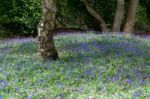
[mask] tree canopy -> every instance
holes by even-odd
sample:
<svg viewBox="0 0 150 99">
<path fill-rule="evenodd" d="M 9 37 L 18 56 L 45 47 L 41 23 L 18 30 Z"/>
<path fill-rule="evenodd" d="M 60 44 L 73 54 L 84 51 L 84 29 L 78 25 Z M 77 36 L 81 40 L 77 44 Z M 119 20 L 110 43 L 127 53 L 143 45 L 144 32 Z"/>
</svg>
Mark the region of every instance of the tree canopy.
<svg viewBox="0 0 150 99">
<path fill-rule="evenodd" d="M 41 10 L 42 6 L 40 0 L 8 0 L 10 1 L 4 0 L 0 0 L 0 24 L 4 26 L 8 30 L 10 30 L 10 32 L 22 34 L 33 35 L 37 35 L 36 27 L 40 19 L 41 15 Z M 83 29 L 87 28 L 97 30 L 102 30 L 100 29 L 98 23 L 87 11 L 84 4 L 79 0 L 58 0 L 57 3 L 56 28 L 79 28 Z M 88 0 L 88 3 L 89 1 L 91 7 L 105 20 L 107 27 L 111 29 L 114 19 L 117 6 L 117 0 Z M 138 7 L 136 16 L 135 29 L 137 30 L 146 28 L 150 21 L 149 12 L 150 1 L 148 0 L 140 0 Z M 125 0 L 125 12 L 127 12 L 127 9 L 129 4 L 129 0 Z M 139 25 L 142 24 L 142 26 Z"/>
</svg>

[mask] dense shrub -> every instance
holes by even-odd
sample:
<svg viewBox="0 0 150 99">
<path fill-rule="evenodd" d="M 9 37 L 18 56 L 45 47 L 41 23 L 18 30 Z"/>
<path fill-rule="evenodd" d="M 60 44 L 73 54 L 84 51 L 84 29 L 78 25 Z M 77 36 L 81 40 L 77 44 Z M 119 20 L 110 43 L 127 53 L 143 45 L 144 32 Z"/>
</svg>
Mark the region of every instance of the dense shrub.
<svg viewBox="0 0 150 99">
<path fill-rule="evenodd" d="M 147 11 L 145 7 L 140 5 L 139 4 L 137 11 L 136 17 L 135 30 L 138 31 L 149 31 L 149 29 L 150 29 L 148 25 L 149 25 L 149 19 Z"/>
<path fill-rule="evenodd" d="M 10 30 L 10 32 L 25 34 L 29 35 L 31 34 L 35 34 L 36 32 L 36 26 L 39 20 L 41 15 L 40 14 L 40 0 L 15 0 L 7 1 L 1 0 L 0 7 L 0 23 L 5 26 L 7 30 Z"/>
</svg>

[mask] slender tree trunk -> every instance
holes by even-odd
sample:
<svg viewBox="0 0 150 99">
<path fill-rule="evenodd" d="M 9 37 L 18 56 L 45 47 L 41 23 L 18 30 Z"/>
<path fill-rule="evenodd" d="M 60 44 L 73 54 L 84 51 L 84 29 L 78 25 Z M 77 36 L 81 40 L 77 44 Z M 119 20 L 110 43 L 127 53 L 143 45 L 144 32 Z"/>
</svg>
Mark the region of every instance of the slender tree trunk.
<svg viewBox="0 0 150 99">
<path fill-rule="evenodd" d="M 108 29 L 105 22 L 101 16 L 90 6 L 87 0 L 81 0 L 85 6 L 89 14 L 95 18 L 98 22 L 102 30 L 102 32 L 106 32 L 110 29 Z"/>
<path fill-rule="evenodd" d="M 51 59 L 56 60 L 58 58 L 58 54 L 55 48 L 53 40 L 53 31 L 55 22 L 56 6 L 56 0 L 42 0 L 42 7 L 43 15 L 39 24 L 37 28 L 38 28 L 39 45 L 39 52 L 41 57 L 45 60 Z"/>
<path fill-rule="evenodd" d="M 112 32 L 120 32 L 121 28 L 121 26 L 124 14 L 124 0 L 117 0 L 117 7 L 115 16 L 112 29 Z"/>
<path fill-rule="evenodd" d="M 130 3 L 129 8 L 127 14 L 127 15 L 123 29 L 123 32 L 129 33 L 133 33 L 134 32 L 134 28 L 135 20 L 136 12 L 139 0 L 130 0 Z"/>
</svg>

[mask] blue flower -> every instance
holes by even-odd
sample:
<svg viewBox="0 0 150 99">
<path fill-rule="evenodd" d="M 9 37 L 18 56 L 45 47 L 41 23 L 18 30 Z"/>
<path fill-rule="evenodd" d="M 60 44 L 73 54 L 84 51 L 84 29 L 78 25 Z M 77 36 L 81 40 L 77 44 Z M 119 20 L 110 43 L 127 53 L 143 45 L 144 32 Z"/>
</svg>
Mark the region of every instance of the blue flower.
<svg viewBox="0 0 150 99">
<path fill-rule="evenodd" d="M 63 94 L 60 94 L 56 95 L 54 99 L 66 99 L 64 95 Z"/>
<path fill-rule="evenodd" d="M 126 82 L 129 84 L 131 84 L 131 80 L 129 79 L 130 78 L 126 79 Z"/>
<path fill-rule="evenodd" d="M 31 95 L 27 97 L 25 98 L 27 99 L 32 99 L 32 95 Z"/>
<path fill-rule="evenodd" d="M 5 88 L 8 84 L 8 82 L 4 80 L 0 80 L 0 90 L 5 89 Z"/>
<path fill-rule="evenodd" d="M 112 78 L 112 82 L 115 82 L 119 80 L 119 77 L 118 76 L 115 76 Z"/>
<path fill-rule="evenodd" d="M 136 99 L 137 97 L 141 95 L 141 92 L 139 91 L 137 91 L 133 94 L 132 99 Z"/>
<path fill-rule="evenodd" d="M 87 71 L 86 69 L 84 73 L 86 78 L 87 77 L 95 78 L 95 74 L 93 69 L 87 69 Z"/>
<path fill-rule="evenodd" d="M 144 84 L 144 81 L 141 79 L 139 80 L 140 84 Z"/>
<path fill-rule="evenodd" d="M 150 99 L 150 94 L 149 95 L 148 93 L 147 98 Z"/>
</svg>

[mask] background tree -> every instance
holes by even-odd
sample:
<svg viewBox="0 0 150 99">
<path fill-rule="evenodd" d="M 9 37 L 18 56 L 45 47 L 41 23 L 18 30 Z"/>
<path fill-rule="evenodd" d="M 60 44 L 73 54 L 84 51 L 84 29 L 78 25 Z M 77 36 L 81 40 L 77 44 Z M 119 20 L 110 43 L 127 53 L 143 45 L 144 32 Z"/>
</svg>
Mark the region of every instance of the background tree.
<svg viewBox="0 0 150 99">
<path fill-rule="evenodd" d="M 124 0 L 117 0 L 117 7 L 115 16 L 112 28 L 112 32 L 120 32 L 122 23 L 124 16 L 124 6 L 125 8 L 124 4 Z"/>
<path fill-rule="evenodd" d="M 40 54 L 44 59 L 45 60 L 51 59 L 56 60 L 58 58 L 58 54 L 55 48 L 53 38 L 53 34 L 54 26 L 56 18 L 56 0 L 42 0 L 42 13 L 43 11 L 42 15 L 43 14 L 40 22 L 38 26 L 38 30 L 39 44 L 39 52 Z"/>
<path fill-rule="evenodd" d="M 40 0 L 8 0 L 10 1 L 4 0 L 0 0 L 0 35 L 12 34 L 13 35 L 24 35 L 28 36 L 33 35 L 37 35 L 37 31 L 36 27 L 41 17 L 41 5 Z M 67 30 L 67 29 L 74 28 L 80 30 L 85 30 L 90 29 L 98 31 L 101 31 L 101 27 L 99 26 L 99 22 L 88 12 L 84 4 L 84 3 L 79 0 L 58 0 L 57 4 L 58 10 L 56 17 L 56 21 L 55 28 L 57 28 L 61 30 L 63 28 Z M 117 0 L 87 0 L 89 3 L 91 8 L 93 8 L 97 14 L 101 16 L 105 22 L 107 28 L 112 29 L 113 24 L 115 22 L 120 22 L 114 20 L 117 10 L 116 12 L 117 6 Z M 150 20 L 149 13 L 150 1 L 148 0 L 140 0 L 139 4 L 137 8 L 137 12 L 135 18 L 135 32 L 142 31 L 150 31 L 149 26 Z M 127 12 L 127 7 L 128 9 L 130 3 L 127 3 L 131 0 L 125 0 L 125 12 Z M 123 26 L 121 26 L 121 31 L 123 28 Z M 125 20 L 123 20 L 123 23 L 125 23 Z M 115 18 L 118 19 L 120 18 Z M 126 17 L 126 13 L 125 14 Z"/>
<path fill-rule="evenodd" d="M 108 30 L 107 26 L 103 18 L 92 8 L 87 0 L 81 0 L 85 6 L 89 14 L 95 18 L 99 24 L 99 28 L 100 26 L 102 30 L 102 32 L 107 32 Z"/>
<path fill-rule="evenodd" d="M 139 0 L 130 0 L 130 2 L 127 14 L 126 19 L 124 24 L 123 31 L 129 33 L 133 33 L 134 29 L 135 22 L 135 18 L 138 5 Z"/>
</svg>

